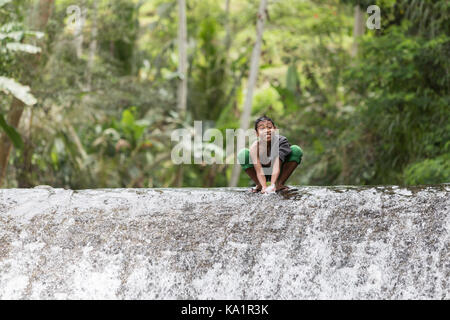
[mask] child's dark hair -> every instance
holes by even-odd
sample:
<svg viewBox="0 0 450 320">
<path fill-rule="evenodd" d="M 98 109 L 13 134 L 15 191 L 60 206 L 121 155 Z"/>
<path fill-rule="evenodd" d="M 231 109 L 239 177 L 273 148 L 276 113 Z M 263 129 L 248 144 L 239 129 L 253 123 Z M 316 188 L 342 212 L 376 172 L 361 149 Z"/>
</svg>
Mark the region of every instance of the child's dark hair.
<svg viewBox="0 0 450 320">
<path fill-rule="evenodd" d="M 259 122 L 264 121 L 268 121 L 272 122 L 272 123 L 276 128 L 276 126 L 273 120 L 265 115 L 262 116 L 257 119 L 256 118 L 255 125 L 255 131 L 257 131 L 257 127 Z"/>
</svg>

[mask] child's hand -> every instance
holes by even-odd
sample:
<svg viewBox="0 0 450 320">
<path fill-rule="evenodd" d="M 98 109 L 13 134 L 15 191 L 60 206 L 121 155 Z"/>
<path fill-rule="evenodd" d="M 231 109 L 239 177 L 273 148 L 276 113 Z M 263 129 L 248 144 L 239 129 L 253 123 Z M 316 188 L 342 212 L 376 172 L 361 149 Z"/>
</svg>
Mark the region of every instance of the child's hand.
<svg viewBox="0 0 450 320">
<path fill-rule="evenodd" d="M 275 193 L 276 188 L 274 184 L 271 184 L 270 186 L 266 188 L 266 193 Z"/>
<path fill-rule="evenodd" d="M 266 193 L 267 188 L 268 187 L 263 185 L 261 191 L 261 193 L 264 193 L 262 194 Z"/>
</svg>

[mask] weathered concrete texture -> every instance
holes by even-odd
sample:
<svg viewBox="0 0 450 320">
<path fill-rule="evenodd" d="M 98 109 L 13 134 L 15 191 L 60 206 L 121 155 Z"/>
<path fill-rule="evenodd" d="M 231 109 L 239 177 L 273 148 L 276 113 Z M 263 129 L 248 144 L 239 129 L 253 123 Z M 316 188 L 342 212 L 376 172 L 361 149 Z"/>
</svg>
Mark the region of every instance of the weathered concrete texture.
<svg viewBox="0 0 450 320">
<path fill-rule="evenodd" d="M 58 189 L 18 189 L 0 190 L 0 298 L 5 299 L 316 299 L 450 299 L 450 251 L 449 244 L 450 216 L 449 184 L 413 188 L 383 187 L 299 187 L 298 193 L 290 196 L 251 194 L 245 189 L 115 189 L 75 191 Z"/>
</svg>

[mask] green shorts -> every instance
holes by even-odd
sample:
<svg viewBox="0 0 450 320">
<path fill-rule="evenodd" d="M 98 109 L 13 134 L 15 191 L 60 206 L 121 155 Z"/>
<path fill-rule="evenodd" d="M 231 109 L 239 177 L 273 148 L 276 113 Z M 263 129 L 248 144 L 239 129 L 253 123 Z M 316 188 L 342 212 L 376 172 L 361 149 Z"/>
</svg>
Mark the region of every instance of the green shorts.
<svg viewBox="0 0 450 320">
<path fill-rule="evenodd" d="M 252 163 L 250 163 L 250 153 L 249 149 L 245 148 L 240 150 L 237 156 L 238 162 L 241 166 L 244 171 L 250 168 L 254 167 Z M 288 155 L 285 161 L 285 162 L 289 162 L 294 161 L 300 164 L 302 159 L 303 153 L 302 149 L 299 146 L 295 145 L 291 145 L 290 147 L 292 152 Z"/>
</svg>

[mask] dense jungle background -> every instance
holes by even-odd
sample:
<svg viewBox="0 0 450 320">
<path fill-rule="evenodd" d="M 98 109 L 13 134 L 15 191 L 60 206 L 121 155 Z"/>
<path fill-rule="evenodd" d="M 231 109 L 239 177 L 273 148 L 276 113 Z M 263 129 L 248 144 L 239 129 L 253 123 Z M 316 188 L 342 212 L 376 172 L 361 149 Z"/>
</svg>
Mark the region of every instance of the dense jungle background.
<svg viewBox="0 0 450 320">
<path fill-rule="evenodd" d="M 0 0 L 0 186 L 6 188 L 46 185 L 73 189 L 135 187 L 195 187 L 248 186 L 251 182 L 241 169 L 233 180 L 233 164 L 205 164 L 175 165 L 171 160 L 171 133 L 178 128 L 193 128 L 196 119 L 208 127 L 222 130 L 249 127 L 258 116 L 265 114 L 274 119 L 282 134 L 304 150 L 303 160 L 287 184 L 294 185 L 365 185 L 388 184 L 412 185 L 450 182 L 450 124 L 449 120 L 450 2 L 445 0 L 316 0 Z M 380 28 L 369 29 L 366 24 L 372 15 L 366 11 L 371 4 L 380 7 Z M 252 66 L 258 76 L 251 82 Z"/>
</svg>

